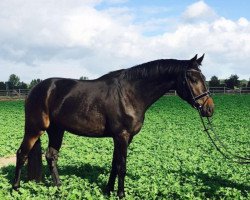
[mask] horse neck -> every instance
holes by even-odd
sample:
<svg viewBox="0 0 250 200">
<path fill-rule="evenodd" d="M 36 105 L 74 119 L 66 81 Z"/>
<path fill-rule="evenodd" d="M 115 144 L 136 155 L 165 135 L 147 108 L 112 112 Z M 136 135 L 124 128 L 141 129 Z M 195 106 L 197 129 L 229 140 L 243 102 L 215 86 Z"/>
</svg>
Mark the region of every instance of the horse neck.
<svg viewBox="0 0 250 200">
<path fill-rule="evenodd" d="M 148 79 L 138 80 L 130 84 L 134 84 L 134 88 L 136 89 L 136 93 L 139 94 L 139 97 L 143 102 L 146 110 L 149 107 L 167 92 L 172 89 L 176 89 L 175 85 L 176 87 L 177 78 L 173 77 L 171 78 L 167 78 L 165 79 L 161 78 L 152 80 Z"/>
</svg>

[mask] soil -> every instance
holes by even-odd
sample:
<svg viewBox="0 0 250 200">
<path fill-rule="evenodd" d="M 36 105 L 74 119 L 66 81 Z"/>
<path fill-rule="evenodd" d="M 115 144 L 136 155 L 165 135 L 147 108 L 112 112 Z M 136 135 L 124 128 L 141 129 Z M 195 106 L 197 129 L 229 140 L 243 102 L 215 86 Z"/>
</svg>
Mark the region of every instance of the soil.
<svg viewBox="0 0 250 200">
<path fill-rule="evenodd" d="M 14 154 L 13 156 L 5 157 L 1 157 L 0 160 L 0 168 L 11 164 L 14 165 L 15 165 L 16 160 L 16 156 Z"/>
</svg>

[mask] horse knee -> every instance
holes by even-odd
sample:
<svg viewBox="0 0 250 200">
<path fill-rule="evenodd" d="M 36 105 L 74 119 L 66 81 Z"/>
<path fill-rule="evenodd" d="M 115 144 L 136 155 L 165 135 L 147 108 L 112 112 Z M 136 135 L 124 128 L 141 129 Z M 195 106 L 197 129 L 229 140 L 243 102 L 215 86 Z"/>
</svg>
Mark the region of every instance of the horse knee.
<svg viewBox="0 0 250 200">
<path fill-rule="evenodd" d="M 125 177 L 126 173 L 126 166 L 123 166 L 119 165 L 118 164 L 117 169 L 118 176 L 123 177 Z"/>
</svg>

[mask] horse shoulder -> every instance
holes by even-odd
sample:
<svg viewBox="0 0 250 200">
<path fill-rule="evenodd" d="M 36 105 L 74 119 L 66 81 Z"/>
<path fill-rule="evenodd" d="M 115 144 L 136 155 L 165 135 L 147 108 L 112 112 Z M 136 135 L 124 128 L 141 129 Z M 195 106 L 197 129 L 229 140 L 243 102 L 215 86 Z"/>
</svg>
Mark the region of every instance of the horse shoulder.
<svg viewBox="0 0 250 200">
<path fill-rule="evenodd" d="M 126 123 L 128 131 L 132 133 L 133 134 L 137 134 L 140 130 L 143 124 L 145 112 L 145 107 L 144 109 L 143 104 L 137 96 L 135 91 L 134 88 L 129 85 L 128 84 L 125 88 L 124 86 L 120 92 L 120 97 L 119 99 L 121 107 L 121 112 Z"/>
</svg>

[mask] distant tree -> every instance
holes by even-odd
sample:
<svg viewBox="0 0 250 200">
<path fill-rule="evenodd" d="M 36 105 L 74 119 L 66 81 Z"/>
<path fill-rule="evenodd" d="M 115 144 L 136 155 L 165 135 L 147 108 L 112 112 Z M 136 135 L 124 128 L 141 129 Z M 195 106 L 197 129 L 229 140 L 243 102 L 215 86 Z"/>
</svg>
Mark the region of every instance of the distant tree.
<svg viewBox="0 0 250 200">
<path fill-rule="evenodd" d="M 84 76 L 82 76 L 78 79 L 81 80 L 88 80 L 88 77 Z"/>
<path fill-rule="evenodd" d="M 17 75 L 13 74 L 12 73 L 9 77 L 9 81 L 8 79 L 9 84 L 9 88 L 12 89 L 17 89 L 20 83 L 20 79 Z"/>
<path fill-rule="evenodd" d="M 36 85 L 42 81 L 41 79 L 33 79 L 30 83 L 28 88 L 30 89 L 34 87 Z"/>
<path fill-rule="evenodd" d="M 18 86 L 19 89 L 27 89 L 28 87 L 28 85 L 26 83 L 22 82 L 20 82 Z"/>
<path fill-rule="evenodd" d="M 236 74 L 235 75 L 231 75 L 228 80 L 227 78 L 225 81 L 226 88 L 227 87 L 233 89 L 236 87 L 239 87 L 240 85 L 240 81 L 238 80 L 239 78 Z"/>
<path fill-rule="evenodd" d="M 220 85 L 220 81 L 217 76 L 212 76 L 209 82 L 209 86 L 212 87 L 219 87 Z"/>
<path fill-rule="evenodd" d="M 6 86 L 4 82 L 0 82 L 0 90 L 6 90 Z"/>
<path fill-rule="evenodd" d="M 247 85 L 247 87 L 250 87 L 250 78 Z"/>
<path fill-rule="evenodd" d="M 246 79 L 242 79 L 241 81 L 240 79 L 240 87 L 247 87 L 248 81 Z"/>
</svg>

